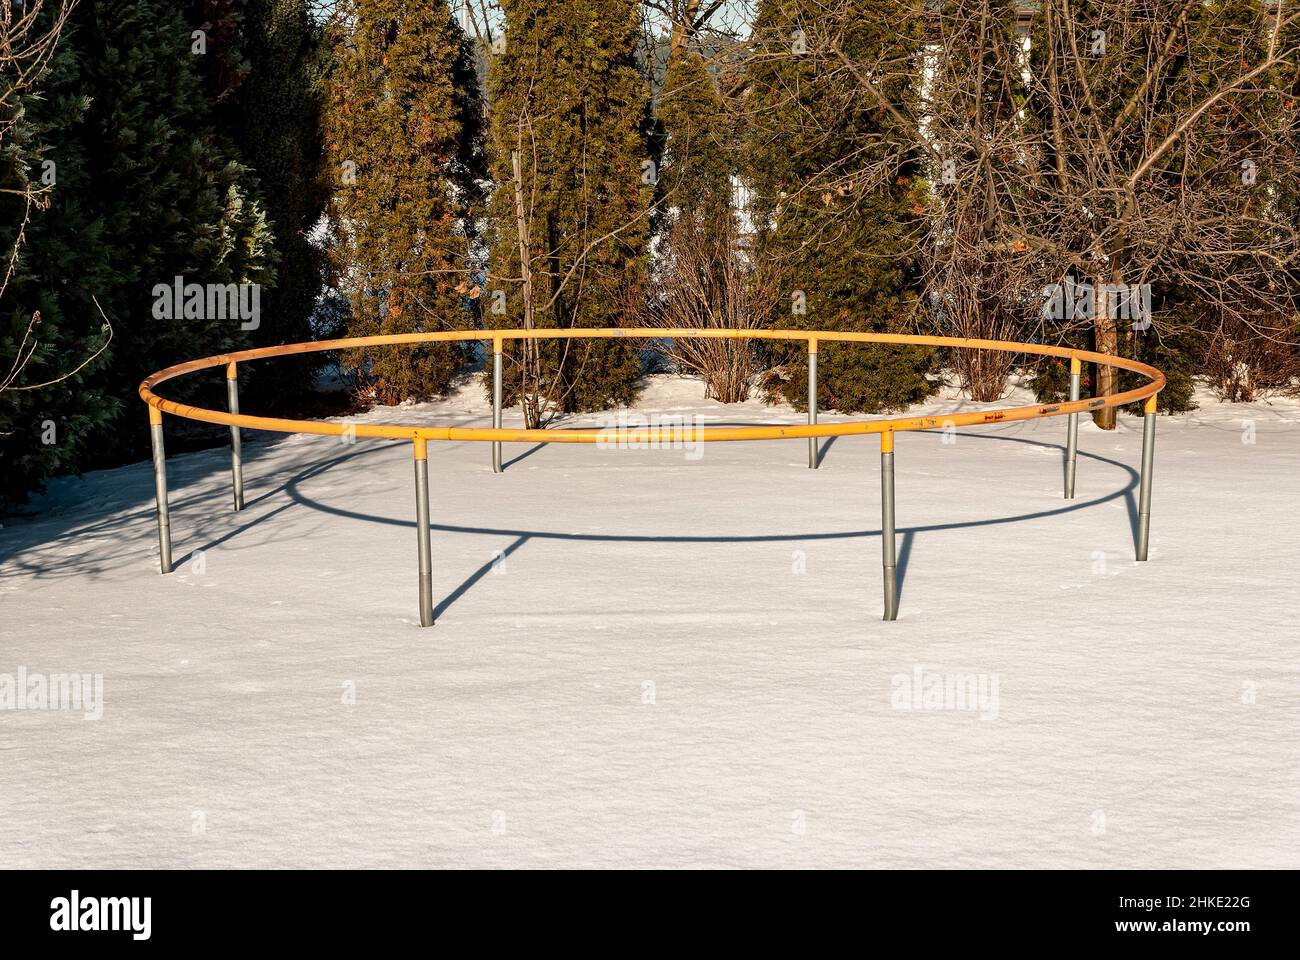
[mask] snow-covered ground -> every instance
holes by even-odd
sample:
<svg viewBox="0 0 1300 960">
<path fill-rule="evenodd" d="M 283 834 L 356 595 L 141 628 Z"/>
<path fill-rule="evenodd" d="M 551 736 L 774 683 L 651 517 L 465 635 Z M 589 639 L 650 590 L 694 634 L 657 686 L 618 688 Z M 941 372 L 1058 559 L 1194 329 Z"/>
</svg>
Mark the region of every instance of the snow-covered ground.
<svg viewBox="0 0 1300 960">
<path fill-rule="evenodd" d="M 0 709 L 0 866 L 749 865 L 1300 867 L 1300 589 L 1300 406 L 1290 403 L 1225 406 L 1203 397 L 1200 411 L 1159 421 L 1150 563 L 1132 562 L 1141 422 L 1125 417 L 1113 434 L 1082 424 L 1077 500 L 1061 500 L 1063 419 L 898 437 L 897 458 L 901 618 L 882 623 L 877 438 L 838 438 L 815 473 L 806 468 L 806 441 L 710 444 L 701 451 L 506 446 L 507 472 L 492 475 L 487 444 L 430 445 L 437 627 L 418 629 L 412 464 L 408 443 L 251 435 L 245 439 L 247 510 L 232 513 L 224 449 L 169 458 L 177 573 L 159 576 L 149 463 L 62 480 L 34 504 L 35 516 L 0 529 L 0 707 L 19 675 L 102 674 L 102 718 L 68 710 Z M 709 403 L 695 381 L 654 377 L 637 408 L 644 415 L 704 416 L 709 423 L 798 422 L 791 409 Z M 387 421 L 487 424 L 488 412 L 476 388 L 446 402 L 374 412 Z M 942 687 L 961 681 L 979 695 L 965 710 Z M 926 408 L 952 411 L 964 405 L 950 393 Z"/>
</svg>

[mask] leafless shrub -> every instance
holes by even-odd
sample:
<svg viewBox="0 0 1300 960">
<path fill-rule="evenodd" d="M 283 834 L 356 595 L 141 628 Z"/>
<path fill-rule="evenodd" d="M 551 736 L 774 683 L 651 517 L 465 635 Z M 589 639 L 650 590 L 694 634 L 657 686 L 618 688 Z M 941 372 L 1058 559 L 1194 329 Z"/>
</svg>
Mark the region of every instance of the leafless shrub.
<svg viewBox="0 0 1300 960">
<path fill-rule="evenodd" d="M 1300 323 L 1300 316 L 1291 317 L 1289 323 L 1279 324 L 1276 311 L 1265 309 L 1249 322 L 1233 317 L 1222 317 L 1210 334 L 1201 366 L 1219 398 L 1228 402 L 1247 402 L 1275 395 L 1296 393 L 1300 382 L 1300 354 L 1293 345 Z"/>
<path fill-rule="evenodd" d="M 647 314 L 645 326 L 748 330 L 762 327 L 781 294 L 774 274 L 751 265 L 740 244 L 734 215 L 710 228 L 688 216 L 678 215 L 666 232 L 666 249 L 659 277 L 660 297 Z M 657 340 L 655 347 L 677 370 L 697 375 L 706 383 L 706 395 L 727 404 L 747 400 L 754 372 L 755 357 L 751 341 L 740 339 L 678 339 Z"/>
<path fill-rule="evenodd" d="M 1294 293 L 1277 287 L 1300 268 L 1300 229 L 1280 199 L 1300 181 L 1297 139 L 1296 43 L 1300 4 L 1286 0 L 1255 6 L 1160 0 L 1046 0 L 1017 38 L 1007 40 L 1013 5 L 987 0 L 937 4 L 928 21 L 924 65 L 892 48 L 874 58 L 844 54 L 840 40 L 864 9 L 864 0 L 826 0 L 810 4 L 804 32 L 812 54 L 838 58 L 838 81 L 894 119 L 886 133 L 864 136 L 859 163 L 830 166 L 803 189 L 870 192 L 887 183 L 903 157 L 922 146 L 933 191 L 926 248 L 927 282 L 939 322 L 956 335 L 996 332 L 1018 318 L 1025 338 L 1062 342 L 1086 336 L 1099 353 L 1135 350 L 1154 322 L 1163 325 L 1152 334 L 1194 332 L 1202 341 L 1268 339 L 1294 347 Z M 1195 330 L 1174 330 L 1175 314 L 1128 322 L 1109 297 L 1097 296 L 1094 310 L 1043 320 L 1035 294 L 1068 280 L 1102 288 L 1171 290 L 1197 303 Z M 893 80 L 925 77 L 920 97 L 898 100 L 884 95 Z M 1095 393 L 1109 396 L 1120 389 L 1115 368 L 1102 365 L 1094 373 Z M 967 368 L 963 375 L 975 392 L 991 391 L 997 373 Z M 1101 427 L 1114 426 L 1113 408 L 1096 414 Z M 899 16 L 914 8 L 899 1 Z"/>
</svg>

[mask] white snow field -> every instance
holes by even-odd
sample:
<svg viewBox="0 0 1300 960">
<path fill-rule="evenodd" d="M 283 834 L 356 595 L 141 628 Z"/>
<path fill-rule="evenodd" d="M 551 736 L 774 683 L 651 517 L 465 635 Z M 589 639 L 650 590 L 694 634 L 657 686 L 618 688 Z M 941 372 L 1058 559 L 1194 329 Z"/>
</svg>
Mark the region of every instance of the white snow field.
<svg viewBox="0 0 1300 960">
<path fill-rule="evenodd" d="M 176 573 L 160 576 L 149 463 L 62 480 L 0 533 L 0 695 L 7 674 L 12 709 L 0 709 L 0 867 L 497 866 L 1300 867 L 1300 589 L 1300 404 L 1221 405 L 1204 395 L 1195 414 L 1159 418 L 1150 562 L 1132 561 L 1141 424 L 1127 415 L 1110 435 L 1082 423 L 1077 500 L 1062 501 L 1064 418 L 898 437 L 896 454 L 901 593 L 900 620 L 882 623 L 878 438 L 836 439 L 816 473 L 806 468 L 806 441 L 717 443 L 695 451 L 506 446 L 507 471 L 492 475 L 488 444 L 430 444 L 436 627 L 419 629 L 412 457 L 409 443 L 245 433 L 247 509 L 232 513 L 226 449 L 169 457 Z M 698 381 L 653 377 L 636 409 L 645 416 L 704 416 L 708 423 L 799 422 L 792 409 L 707 402 Z M 17 708 L 19 670 L 28 684 L 54 673 L 103 675 L 102 711 Z M 373 412 L 387 422 L 489 424 L 480 389 L 468 386 L 449 401 Z M 970 409 L 951 390 L 925 410 Z"/>
</svg>

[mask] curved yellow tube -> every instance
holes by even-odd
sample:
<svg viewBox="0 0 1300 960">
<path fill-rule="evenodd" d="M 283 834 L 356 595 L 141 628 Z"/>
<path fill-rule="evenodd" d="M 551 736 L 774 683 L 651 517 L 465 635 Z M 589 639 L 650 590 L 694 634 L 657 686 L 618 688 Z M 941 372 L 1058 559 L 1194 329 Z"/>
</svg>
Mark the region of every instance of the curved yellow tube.
<svg viewBox="0 0 1300 960">
<path fill-rule="evenodd" d="M 597 443 L 659 444 L 787 439 L 899 432 L 1032 419 L 1084 412 L 1142 401 L 1147 412 L 1154 412 L 1157 394 L 1166 386 L 1166 377 L 1154 367 L 1129 359 L 1063 347 L 1005 341 L 879 333 L 779 330 L 596 328 L 536 330 L 517 329 L 450 331 L 328 340 L 252 349 L 185 362 L 160 370 L 144 380 L 138 391 L 150 408 L 150 422 L 161 422 L 162 412 L 189 419 L 262 431 L 403 439 L 423 442 L 440 440 L 490 442 Z M 598 428 L 537 430 L 336 423 L 235 414 L 179 403 L 158 396 L 152 388 L 181 375 L 225 365 L 229 376 L 240 362 L 300 354 L 371 346 L 478 340 L 490 342 L 496 351 L 505 340 L 594 339 L 602 338 L 673 339 L 741 339 L 805 341 L 813 353 L 821 342 L 865 343 L 983 349 L 1069 358 L 1073 372 L 1085 361 L 1138 372 L 1150 378 L 1146 385 L 1108 397 L 936 416 L 882 418 L 817 424 L 741 427 L 690 427 L 623 429 Z"/>
</svg>

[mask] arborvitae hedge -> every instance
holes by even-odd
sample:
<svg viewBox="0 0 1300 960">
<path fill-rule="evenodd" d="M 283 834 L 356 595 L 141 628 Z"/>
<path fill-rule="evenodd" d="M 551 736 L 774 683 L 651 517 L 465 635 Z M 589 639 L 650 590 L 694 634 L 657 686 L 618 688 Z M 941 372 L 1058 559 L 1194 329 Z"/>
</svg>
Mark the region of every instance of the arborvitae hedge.
<svg viewBox="0 0 1300 960">
<path fill-rule="evenodd" d="M 366 336 L 464 328 L 466 319 L 460 291 L 470 272 L 470 240 L 465 230 L 474 196 L 479 150 L 479 105 L 468 44 L 445 4 L 382 0 L 343 0 L 327 107 L 329 173 L 335 184 L 330 206 L 332 267 L 350 304 L 347 335 Z M 352 352 L 344 359 L 359 368 L 385 404 L 444 393 L 470 357 L 466 345 L 435 343 L 418 348 L 391 347 Z"/>
<path fill-rule="evenodd" d="M 773 326 L 808 330 L 899 331 L 900 320 L 911 316 L 917 297 L 917 162 L 903 164 L 886 190 L 861 191 L 816 185 L 834 180 L 837 171 L 867 166 L 892 120 L 844 81 L 843 66 L 816 38 L 826 33 L 822 5 L 799 0 L 764 0 L 759 4 L 747 112 L 753 124 L 746 150 L 759 255 L 781 266 L 785 296 L 772 319 Z M 873 412 L 902 407 L 925 398 L 935 389 L 925 375 L 934 361 L 931 350 L 824 344 L 819 355 L 819 404 L 827 409 Z M 842 52 L 869 63 L 882 54 L 920 70 L 921 26 L 915 4 L 854 0 L 836 7 Z M 789 379 L 782 383 L 768 379 L 769 390 L 801 407 L 807 400 L 806 351 L 800 347 L 779 352 Z M 901 75 L 884 93 L 899 100 L 916 95 L 917 75 Z M 806 298 L 806 314 L 794 313 L 792 299 L 800 290 Z M 811 42 L 801 54 L 796 33 L 802 31 Z"/>
<path fill-rule="evenodd" d="M 242 124 L 241 148 L 261 179 L 268 213 L 274 224 L 278 256 L 277 281 L 263 309 L 272 323 L 265 334 L 289 340 L 311 337 L 310 319 L 324 278 L 324 256 L 307 238 L 323 212 L 330 191 L 323 170 L 322 96 L 321 76 L 327 58 L 320 28 L 311 19 L 305 0 L 247 0 L 245 40 L 249 54 L 250 69 L 240 101 Z"/>
<path fill-rule="evenodd" d="M 732 215 L 732 176 L 736 171 L 737 156 L 734 146 L 734 133 L 712 77 L 702 56 L 696 51 L 686 50 L 669 64 L 657 114 L 667 139 L 660 179 L 665 206 L 680 210 L 680 215 L 704 226 Z"/>
<path fill-rule="evenodd" d="M 309 0 L 219 0 L 238 7 L 238 36 L 233 38 L 230 90 L 217 90 L 221 100 L 214 105 L 225 132 L 238 149 L 241 159 L 257 172 L 266 211 L 272 225 L 277 275 L 274 285 L 262 293 L 262 325 L 249 336 L 254 345 L 300 342 L 337 331 L 313 330 L 313 316 L 325 277 L 325 252 L 309 238 L 323 213 L 331 190 L 324 167 L 322 123 L 323 96 L 322 79 L 328 56 L 322 26 L 309 14 Z M 277 360 L 274 367 L 250 367 L 250 402 L 258 409 L 267 409 L 279 402 L 302 400 L 310 386 L 309 374 L 321 362 L 319 353 Z M 201 0 L 210 8 L 218 0 Z"/>
<path fill-rule="evenodd" d="M 49 210 L 38 213 L 29 226 L 19 268 L 0 308 L 0 355 L 10 359 L 32 310 L 41 310 L 40 347 L 21 382 L 40 383 L 73 369 L 102 342 L 94 295 L 114 325 L 110 350 L 73 379 L 34 392 L 5 391 L 0 403 L 0 459 L 0 494 L 19 499 L 53 472 L 120 462 L 147 450 L 147 417 L 135 391 L 144 375 L 172 363 L 247 345 L 239 320 L 155 319 L 153 287 L 179 276 L 196 283 L 268 283 L 272 278 L 269 227 L 250 172 L 224 152 L 216 138 L 191 45 L 190 28 L 174 4 L 157 0 L 101 0 L 76 6 L 40 95 L 26 101 L 27 156 L 54 161 L 56 179 Z M 0 241 L 7 252 L 17 222 L 12 197 L 3 196 Z M 182 397 L 206 384 L 177 381 L 168 393 Z M 56 443 L 43 443 L 46 420 L 54 423 Z"/>
<path fill-rule="evenodd" d="M 491 207 L 492 247 L 486 322 L 497 327 L 523 326 L 524 310 L 511 153 L 519 150 L 537 328 L 635 326 L 648 291 L 648 209 L 653 190 L 646 144 L 648 93 L 634 57 L 639 5 L 633 0 L 577 0 L 559 5 L 527 0 L 504 0 L 506 46 L 491 59 L 491 172 L 496 188 Z M 641 369 L 636 347 L 623 341 L 563 341 L 541 347 L 549 390 L 560 411 L 593 410 L 631 401 Z M 518 399 L 518 369 L 510 365 L 505 378 L 508 403 Z M 506 297 L 504 313 L 491 310 L 498 290 Z"/>
</svg>

